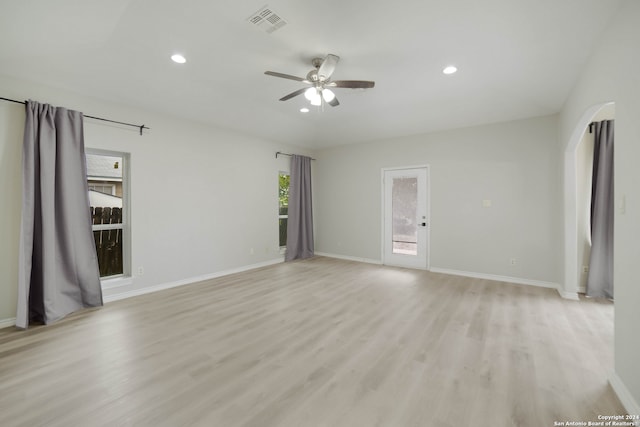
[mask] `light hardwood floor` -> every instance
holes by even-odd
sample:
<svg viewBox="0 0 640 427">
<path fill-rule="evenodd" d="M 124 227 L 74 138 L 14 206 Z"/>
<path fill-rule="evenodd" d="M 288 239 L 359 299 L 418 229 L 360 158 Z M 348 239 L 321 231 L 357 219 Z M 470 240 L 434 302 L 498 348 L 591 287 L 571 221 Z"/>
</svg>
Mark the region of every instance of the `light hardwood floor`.
<svg viewBox="0 0 640 427">
<path fill-rule="evenodd" d="M 280 264 L 205 282 L 111 303 L 105 307 L 76 314 L 54 325 L 23 330 L 0 329 L 0 426 L 261 426 L 421 426 L 450 427 L 553 426 L 555 422 L 596 420 L 598 415 L 622 414 L 624 410 L 606 381 L 613 364 L 613 305 L 607 302 L 562 300 L 554 290 L 317 257 L 306 261 Z"/>
</svg>

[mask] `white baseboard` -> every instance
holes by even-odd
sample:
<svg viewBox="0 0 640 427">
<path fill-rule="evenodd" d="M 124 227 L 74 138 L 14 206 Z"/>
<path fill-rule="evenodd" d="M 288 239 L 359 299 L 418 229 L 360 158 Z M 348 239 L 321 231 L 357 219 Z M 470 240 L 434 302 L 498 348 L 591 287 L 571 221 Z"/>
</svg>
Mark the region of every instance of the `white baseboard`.
<svg viewBox="0 0 640 427">
<path fill-rule="evenodd" d="M 428 270 L 435 273 L 448 274 L 467 277 L 484 279 L 510 283 L 549 288 L 558 290 L 559 293 L 565 298 L 578 300 L 578 296 L 575 292 L 575 299 L 570 293 L 560 292 L 560 285 L 555 283 L 528 279 L 504 276 L 448 269 L 432 267 Z M 382 261 L 373 259 L 354 257 L 328 253 L 320 252 L 315 252 L 316 255 L 359 262 L 382 265 Z"/>
<path fill-rule="evenodd" d="M 578 292 L 571 292 L 562 290 L 560 286 L 559 285 L 557 290 L 559 294 L 562 298 L 572 300 L 579 301 L 579 297 Z"/>
<path fill-rule="evenodd" d="M 381 265 L 383 261 L 373 259 L 347 256 L 335 254 L 320 252 L 315 252 L 315 255 L 333 258 L 346 260 L 366 263 L 373 264 Z"/>
<path fill-rule="evenodd" d="M 621 402 L 628 414 L 636 415 L 640 414 L 640 405 L 636 401 L 624 383 L 620 378 L 614 370 L 609 375 L 609 382 L 613 389 L 615 393 Z"/>
<path fill-rule="evenodd" d="M 16 318 L 10 318 L 6 319 L 0 319 L 0 329 L 15 326 L 16 322 Z"/>
<path fill-rule="evenodd" d="M 150 293 L 182 286 L 216 278 L 259 268 L 284 262 L 282 258 L 276 259 L 232 269 L 222 271 L 200 276 L 189 278 L 167 283 L 142 288 L 110 295 L 105 295 L 103 298 L 104 303 L 106 303 Z"/>
<path fill-rule="evenodd" d="M 276 259 L 237 268 L 231 269 L 209 274 L 167 283 L 124 292 L 104 296 L 102 300 L 106 303 L 159 291 L 212 279 L 228 275 L 255 269 L 284 262 L 282 258 Z M 9 318 L 7 319 L 0 319 L 0 329 L 15 326 L 16 318 Z"/>
<path fill-rule="evenodd" d="M 567 291 L 562 289 L 562 286 L 558 285 L 558 292 L 562 298 L 578 301 L 580 300 L 579 295 L 580 294 L 585 294 L 586 291 L 584 286 L 579 287 L 576 291 Z"/>
<path fill-rule="evenodd" d="M 431 272 L 461 276 L 475 278 L 497 281 L 518 284 L 541 287 L 559 290 L 561 285 L 555 283 L 528 279 L 497 275 L 471 272 L 448 269 L 433 267 L 429 269 Z"/>
</svg>

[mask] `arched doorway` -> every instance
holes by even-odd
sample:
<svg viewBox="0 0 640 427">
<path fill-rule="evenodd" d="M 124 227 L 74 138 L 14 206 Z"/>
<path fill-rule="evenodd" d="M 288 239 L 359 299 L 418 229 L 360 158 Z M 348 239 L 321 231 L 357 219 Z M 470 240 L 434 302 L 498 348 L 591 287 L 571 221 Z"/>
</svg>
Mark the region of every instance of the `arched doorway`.
<svg viewBox="0 0 640 427">
<path fill-rule="evenodd" d="M 564 215 L 565 237 L 565 251 L 564 289 L 560 292 L 563 297 L 571 299 L 578 299 L 578 293 L 582 291 L 580 284 L 584 273 L 582 259 L 584 255 L 579 246 L 581 231 L 579 227 L 581 211 L 578 201 L 578 190 L 581 186 L 579 180 L 578 150 L 590 123 L 595 120 L 613 119 L 614 111 L 614 102 L 606 102 L 589 107 L 583 114 L 576 125 L 570 139 L 567 144 L 564 155 Z"/>
</svg>

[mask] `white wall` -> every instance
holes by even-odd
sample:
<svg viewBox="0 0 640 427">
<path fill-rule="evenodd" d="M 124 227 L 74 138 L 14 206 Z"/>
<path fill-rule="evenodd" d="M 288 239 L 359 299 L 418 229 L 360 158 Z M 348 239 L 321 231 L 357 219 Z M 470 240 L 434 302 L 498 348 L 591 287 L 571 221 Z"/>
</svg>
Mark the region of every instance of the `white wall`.
<svg viewBox="0 0 640 427">
<path fill-rule="evenodd" d="M 18 262 L 21 203 L 21 167 L 22 161 L 21 142 L 23 135 L 23 128 L 13 124 L 20 123 L 24 124 L 24 106 L 0 101 L 0 323 L 4 319 L 15 317 L 15 306 L 17 298 L 17 287 L 18 273 L 17 266 Z"/>
<path fill-rule="evenodd" d="M 638 364 L 638 355 L 640 351 L 637 328 L 640 323 L 640 287 L 638 283 L 638 256 L 640 249 L 640 171 L 637 164 L 640 157 L 640 59 L 637 48 L 640 41 L 640 2 L 629 0 L 624 2 L 609 28 L 605 32 L 564 107 L 561 116 L 561 142 L 567 145 L 577 123 L 585 112 L 594 105 L 610 101 L 615 101 L 615 198 L 617 208 L 623 197 L 626 201 L 626 209 L 624 213 L 617 210 L 615 221 L 614 276 L 615 284 L 615 373 L 612 377 L 612 383 L 625 404 L 628 410 L 638 412 L 640 399 L 640 370 Z"/>
<path fill-rule="evenodd" d="M 562 277 L 562 266 L 559 261 L 562 248 L 560 236 L 562 213 L 560 187 L 561 178 L 557 152 L 557 116 L 550 116 L 443 132 L 319 150 L 317 166 L 317 251 L 350 257 L 381 261 L 381 168 L 429 164 L 431 176 L 431 266 L 436 268 L 559 283 Z M 481 202 L 486 199 L 492 200 L 492 208 L 483 208 Z M 517 258 L 517 266 L 510 265 L 510 258 Z"/>
<path fill-rule="evenodd" d="M 137 130 L 85 119 L 85 145 L 89 147 L 127 152 L 131 153 L 132 264 L 134 274 L 140 266 L 144 267 L 144 276 L 135 277 L 132 285 L 105 290 L 106 296 L 182 281 L 281 259 L 278 246 L 278 170 L 288 170 L 289 158 L 274 159 L 276 150 L 312 155 L 307 151 L 196 123 L 107 103 L 78 95 L 0 76 L 0 95 L 15 99 L 31 99 L 82 111 L 90 115 L 137 123 L 144 123 L 152 129 L 142 137 Z M 24 121 L 24 105 L 0 102 L 0 201 L 0 321 L 15 317 L 17 266 L 21 195 L 21 150 Z"/>
</svg>

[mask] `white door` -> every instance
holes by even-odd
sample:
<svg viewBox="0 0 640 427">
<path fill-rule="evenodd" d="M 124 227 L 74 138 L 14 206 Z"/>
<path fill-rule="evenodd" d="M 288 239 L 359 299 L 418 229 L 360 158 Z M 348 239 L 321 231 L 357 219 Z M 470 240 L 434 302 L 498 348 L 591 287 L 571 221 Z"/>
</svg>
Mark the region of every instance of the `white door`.
<svg viewBox="0 0 640 427">
<path fill-rule="evenodd" d="M 383 229 L 383 264 L 411 268 L 428 269 L 429 228 L 428 183 L 428 167 L 416 167 L 418 168 L 394 169 L 383 169 Z"/>
</svg>

